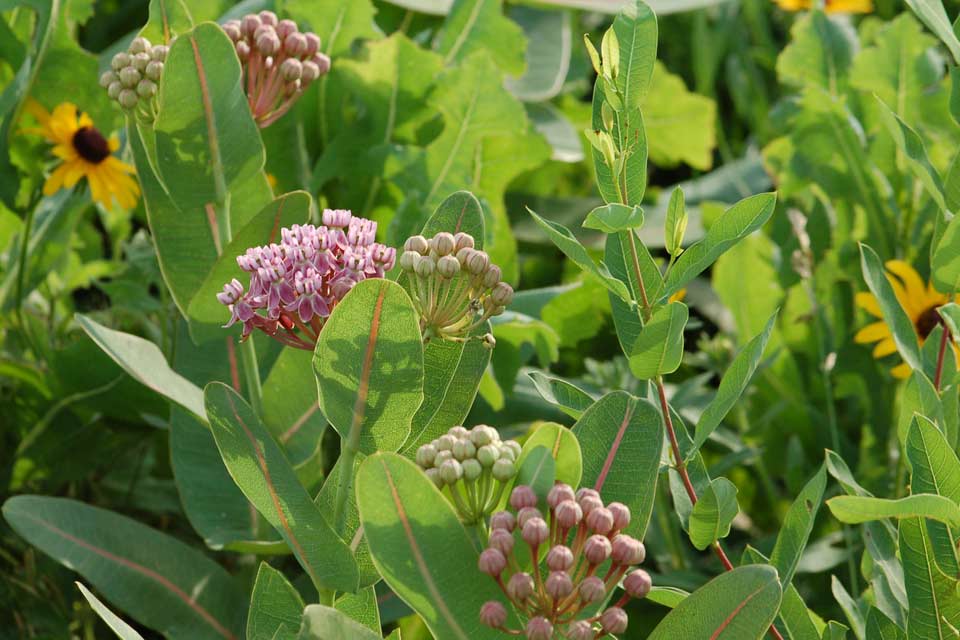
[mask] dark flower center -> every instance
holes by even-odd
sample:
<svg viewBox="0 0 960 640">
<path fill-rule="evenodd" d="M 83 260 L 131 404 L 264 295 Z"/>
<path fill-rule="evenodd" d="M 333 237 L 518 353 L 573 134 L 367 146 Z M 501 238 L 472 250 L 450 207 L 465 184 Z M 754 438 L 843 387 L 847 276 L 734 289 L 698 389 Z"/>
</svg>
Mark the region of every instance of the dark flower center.
<svg viewBox="0 0 960 640">
<path fill-rule="evenodd" d="M 921 339 L 926 339 L 938 324 L 940 323 L 941 319 L 936 306 L 927 309 L 916 318 L 915 325 L 917 332 Z"/>
<path fill-rule="evenodd" d="M 97 129 L 90 127 L 82 127 L 77 130 L 72 139 L 72 145 L 79 155 L 84 159 L 94 164 L 98 164 L 104 160 L 110 155 L 110 151 L 108 142 Z"/>
</svg>

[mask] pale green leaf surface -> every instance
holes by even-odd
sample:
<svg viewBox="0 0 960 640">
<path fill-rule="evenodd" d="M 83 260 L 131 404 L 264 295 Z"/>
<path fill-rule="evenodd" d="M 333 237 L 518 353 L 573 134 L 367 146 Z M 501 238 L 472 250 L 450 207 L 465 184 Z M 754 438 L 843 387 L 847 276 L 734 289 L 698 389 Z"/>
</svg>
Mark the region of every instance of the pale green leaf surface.
<svg viewBox="0 0 960 640">
<path fill-rule="evenodd" d="M 122 640 L 143 640 L 142 636 L 134 629 L 114 613 L 80 582 L 75 583 L 91 607 L 105 624 L 114 632 L 116 636 Z"/>
<path fill-rule="evenodd" d="M 738 490 L 734 484 L 725 478 L 713 479 L 706 490 L 701 493 L 698 500 L 694 506 L 689 521 L 689 533 L 691 541 L 697 549 L 704 550 L 713 543 L 726 537 L 729 533 L 731 524 L 739 511 L 736 495 Z"/>
<path fill-rule="evenodd" d="M 296 640 L 302 613 L 305 605 L 301 596 L 282 573 L 265 562 L 261 562 L 254 582 L 247 619 L 247 640 Z"/>
</svg>

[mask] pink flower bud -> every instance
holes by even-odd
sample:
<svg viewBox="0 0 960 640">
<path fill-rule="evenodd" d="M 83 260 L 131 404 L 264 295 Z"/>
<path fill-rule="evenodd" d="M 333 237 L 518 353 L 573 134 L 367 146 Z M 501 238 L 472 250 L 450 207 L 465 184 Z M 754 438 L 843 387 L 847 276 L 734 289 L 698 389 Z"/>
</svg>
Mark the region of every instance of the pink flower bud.
<svg viewBox="0 0 960 640">
<path fill-rule="evenodd" d="M 512 302 L 514 295 L 514 290 L 510 285 L 504 282 L 498 282 L 493 288 L 491 295 L 491 300 L 497 305 L 501 307 L 506 307 Z"/>
<path fill-rule="evenodd" d="M 614 519 L 610 511 L 604 507 L 599 507 L 591 510 L 586 516 L 586 524 L 594 532 L 605 535 L 609 533 L 613 528 Z"/>
<path fill-rule="evenodd" d="M 319 69 L 316 64 L 309 60 L 302 63 L 302 73 L 301 78 L 302 82 L 309 83 L 317 79 L 321 74 Z"/>
<path fill-rule="evenodd" d="M 550 490 L 547 497 L 547 503 L 552 510 L 561 502 L 567 500 L 573 500 L 575 496 L 573 491 L 569 485 L 561 483 L 557 483 Z"/>
<path fill-rule="evenodd" d="M 279 37 L 285 40 L 290 35 L 299 31 L 297 25 L 294 21 L 287 19 L 279 21 L 276 25 L 276 31 Z M 306 43 L 304 39 L 304 47 Z"/>
<path fill-rule="evenodd" d="M 541 518 L 543 517 L 540 511 L 535 507 L 522 507 L 517 514 L 517 520 L 518 526 L 522 529 L 526 522 L 532 518 Z"/>
<path fill-rule="evenodd" d="M 506 557 L 498 549 L 488 548 L 481 553 L 478 560 L 478 567 L 480 571 L 496 578 L 503 572 L 507 564 Z"/>
<path fill-rule="evenodd" d="M 343 228 L 348 226 L 353 217 L 352 214 L 349 210 L 325 209 L 322 215 L 322 221 L 324 226 L 334 228 Z"/>
<path fill-rule="evenodd" d="M 559 503 L 555 508 L 554 513 L 557 523 L 561 529 L 568 530 L 578 525 L 582 517 L 582 509 L 577 503 L 571 500 L 566 500 Z"/>
<path fill-rule="evenodd" d="M 590 512 L 597 508 L 603 508 L 603 503 L 600 497 L 594 493 L 578 496 L 577 500 L 582 509 L 584 516 L 588 516 Z"/>
<path fill-rule="evenodd" d="M 494 628 L 499 628 L 503 626 L 506 621 L 507 615 L 507 611 L 503 604 L 497 601 L 489 601 L 483 604 L 480 611 L 480 620 L 482 624 Z"/>
<path fill-rule="evenodd" d="M 255 40 L 256 46 L 262 55 L 267 56 L 272 56 L 278 52 L 281 43 L 274 30 L 270 27 L 269 31 L 265 31 Z"/>
<path fill-rule="evenodd" d="M 512 532 L 516 525 L 516 520 L 514 515 L 507 511 L 500 511 L 493 514 L 490 521 L 490 525 L 491 529 L 500 529 Z"/>
<path fill-rule="evenodd" d="M 604 582 L 599 576 L 590 576 L 583 579 L 580 584 L 578 592 L 582 600 L 587 603 L 592 603 L 599 602 L 605 598 L 606 594 L 606 587 Z"/>
<path fill-rule="evenodd" d="M 319 50 L 321 41 L 318 35 L 312 32 L 306 32 L 305 35 L 307 47 L 304 53 L 304 57 L 309 58 L 315 56 Z"/>
<path fill-rule="evenodd" d="M 457 253 L 461 250 L 468 247 L 473 249 L 475 245 L 475 239 L 469 234 L 463 232 L 459 232 L 454 236 L 455 244 L 454 252 Z"/>
<path fill-rule="evenodd" d="M 621 502 L 612 502 L 606 506 L 613 516 L 614 520 L 613 531 L 619 531 L 624 529 L 630 524 L 631 518 L 631 513 L 629 508 Z"/>
<path fill-rule="evenodd" d="M 489 258 L 487 254 L 481 251 L 472 250 L 468 255 L 464 265 L 469 272 L 474 275 L 479 275 L 483 273 L 489 265 Z M 461 257 L 458 253 L 458 259 Z"/>
<path fill-rule="evenodd" d="M 533 578 L 527 573 L 520 572 L 514 574 L 510 579 L 506 587 L 508 595 L 514 602 L 521 603 L 532 595 L 535 589 L 535 584 Z"/>
<path fill-rule="evenodd" d="M 234 20 L 228 22 L 223 25 L 223 30 L 234 43 L 240 40 L 242 35 L 239 21 Z"/>
<path fill-rule="evenodd" d="M 241 62 L 248 60 L 250 53 L 250 48 L 249 44 L 245 41 L 242 40 L 236 43 L 236 50 L 238 57 Z"/>
<path fill-rule="evenodd" d="M 556 545 L 550 549 L 547 555 L 546 560 L 547 565 L 551 571 L 568 571 L 573 565 L 574 561 L 574 557 L 570 548 L 564 545 Z"/>
<path fill-rule="evenodd" d="M 249 39 L 252 39 L 255 32 L 261 25 L 261 21 L 258 15 L 252 14 L 248 14 L 241 19 L 241 30 L 244 36 Z"/>
<path fill-rule="evenodd" d="M 612 558 L 614 563 L 625 566 L 636 565 L 642 563 L 645 558 L 645 547 L 641 542 L 625 534 L 618 534 L 612 540 Z"/>
<path fill-rule="evenodd" d="M 331 60 L 327 55 L 320 53 L 315 53 L 311 60 L 317 67 L 321 76 L 325 74 L 331 69 Z"/>
<path fill-rule="evenodd" d="M 307 46 L 307 39 L 303 33 L 293 32 L 283 37 L 283 46 L 286 53 L 293 58 L 298 60 L 306 52 Z"/>
<path fill-rule="evenodd" d="M 491 264 L 488 267 L 483 277 L 483 283 L 487 288 L 492 288 L 502 281 L 502 271 L 497 265 Z"/>
<path fill-rule="evenodd" d="M 495 529 L 491 531 L 489 538 L 488 546 L 498 550 L 506 556 L 512 552 L 514 545 L 514 537 L 512 533 L 504 529 Z"/>
<path fill-rule="evenodd" d="M 627 613 L 622 608 L 616 607 L 610 607 L 602 613 L 599 620 L 602 628 L 606 633 L 615 634 L 623 633 L 627 629 L 628 623 Z"/>
<path fill-rule="evenodd" d="M 553 635 L 553 626 L 551 622 L 542 616 L 538 616 L 529 620 L 526 627 L 525 632 L 527 640 L 551 640 Z"/>
<path fill-rule="evenodd" d="M 569 640 L 594 640 L 596 633 L 592 625 L 588 622 L 584 620 L 580 620 L 572 623 L 567 627 L 566 638 Z"/>
<path fill-rule="evenodd" d="M 558 601 L 570 595 L 573 591 L 573 584 L 569 574 L 564 571 L 552 571 L 549 575 L 545 583 L 545 591 L 553 600 Z"/>
<path fill-rule="evenodd" d="M 416 235 L 408 238 L 404 245 L 404 250 L 415 252 L 421 255 L 426 255 L 429 250 L 429 244 L 426 238 L 421 235 Z M 478 445 L 482 443 L 474 443 Z"/>
<path fill-rule="evenodd" d="M 280 72 L 286 81 L 290 82 L 299 79 L 302 73 L 302 65 L 299 60 L 293 58 L 285 59 L 280 66 Z"/>
<path fill-rule="evenodd" d="M 273 12 L 268 10 L 264 10 L 259 13 L 260 20 L 264 24 L 276 27 L 278 23 L 278 16 Z"/>
<path fill-rule="evenodd" d="M 431 244 L 433 249 L 438 255 L 443 256 L 448 255 L 453 252 L 455 245 L 454 236 L 447 232 L 440 232 L 432 239 Z"/>
<path fill-rule="evenodd" d="M 536 517 L 528 519 L 522 528 L 522 536 L 525 542 L 532 547 L 537 547 L 541 544 L 546 541 L 549 535 L 549 529 L 546 522 L 541 518 Z"/>
<path fill-rule="evenodd" d="M 599 565 L 608 559 L 612 551 L 612 547 L 609 539 L 602 535 L 592 535 L 587 539 L 583 549 L 584 555 L 590 564 Z"/>
<path fill-rule="evenodd" d="M 631 596 L 635 598 L 643 598 L 648 595 L 652 587 L 652 581 L 650 575 L 645 571 L 641 569 L 636 569 L 628 574 L 624 579 L 623 584 L 624 590 Z"/>
<path fill-rule="evenodd" d="M 589 488 L 584 487 L 577 490 L 575 496 L 576 500 L 579 501 L 582 497 L 587 496 L 593 496 L 597 498 L 601 498 L 599 494 L 596 490 Z"/>
<path fill-rule="evenodd" d="M 510 504 L 513 509 L 518 511 L 525 507 L 535 507 L 538 502 L 537 496 L 531 487 L 524 485 L 518 485 L 512 491 L 510 499 Z"/>
</svg>

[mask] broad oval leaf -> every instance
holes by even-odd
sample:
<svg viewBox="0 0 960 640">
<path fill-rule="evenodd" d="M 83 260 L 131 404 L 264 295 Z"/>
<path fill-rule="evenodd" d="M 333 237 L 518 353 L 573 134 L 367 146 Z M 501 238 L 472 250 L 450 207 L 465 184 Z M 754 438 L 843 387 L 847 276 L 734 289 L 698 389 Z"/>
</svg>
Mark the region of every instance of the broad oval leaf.
<svg viewBox="0 0 960 640">
<path fill-rule="evenodd" d="M 247 600 L 239 587 L 225 570 L 202 553 L 178 540 L 123 516 L 68 499 L 36 496 L 17 496 L 7 500 L 3 507 L 3 515 L 12 528 L 29 542 L 61 563 L 77 571 L 107 599 L 134 619 L 174 640 L 237 640 L 242 637 Z"/>
<path fill-rule="evenodd" d="M 525 64 L 523 54 L 526 39 L 520 27 L 503 15 L 503 0 L 454 0 L 436 42 L 436 50 L 444 56 L 444 63 L 450 67 L 479 50 L 486 50 L 498 67 L 513 75 L 518 75 L 523 72 Z"/>
<path fill-rule="evenodd" d="M 540 371 L 531 371 L 527 374 L 533 382 L 537 391 L 544 400 L 558 408 L 572 418 L 579 419 L 587 408 L 594 403 L 596 399 L 588 393 L 571 383 L 560 378 L 546 374 Z"/>
<path fill-rule="evenodd" d="M 715 578 L 683 600 L 663 619 L 647 640 L 673 640 L 680 638 L 691 640 L 761 640 L 776 616 L 781 600 L 781 588 L 775 568 L 765 565 L 749 565 L 734 569 Z"/>
<path fill-rule="evenodd" d="M 412 420 L 423 400 L 424 372 L 423 353 L 418 315 L 405 291 L 396 283 L 383 279 L 369 279 L 357 284 L 334 309 L 321 332 L 313 360 L 319 392 L 320 406 L 328 420 L 344 439 L 357 438 L 351 445 L 363 453 L 397 450 L 410 435 Z"/>
<path fill-rule="evenodd" d="M 515 481 L 516 485 L 525 485 L 531 487 L 539 499 L 541 508 L 545 507 L 547 495 L 554 483 L 556 471 L 556 462 L 548 448 L 542 444 L 537 444 L 528 448 L 518 461 L 518 469 Z M 504 495 L 503 500 L 504 505 L 508 496 Z"/>
<path fill-rule="evenodd" d="M 358 582 L 357 565 L 348 546 L 338 537 L 298 480 L 294 471 L 279 446 L 247 403 L 231 387 L 215 382 L 205 387 L 205 398 L 213 435 L 231 477 L 255 507 L 283 538 L 317 588 L 330 588 L 346 591 L 356 590 Z"/>
<path fill-rule="evenodd" d="M 483 249 L 485 238 L 485 225 L 482 206 L 479 201 L 471 192 L 463 190 L 455 192 L 442 201 L 425 224 L 421 233 L 426 237 L 430 238 L 440 232 L 456 233 L 463 232 L 473 236 L 476 249 Z"/>
<path fill-rule="evenodd" d="M 704 550 L 715 542 L 724 538 L 729 534 L 731 523 L 739 512 L 736 486 L 726 478 L 721 477 L 711 481 L 706 490 L 702 491 L 691 513 L 688 528 L 691 541 L 697 549 Z"/>
<path fill-rule="evenodd" d="M 322 605 L 313 604 L 303 609 L 302 623 L 298 635 L 295 636 L 296 640 L 381 640 L 382 636 L 356 621 L 337 609 Z"/>
<path fill-rule="evenodd" d="M 663 442 L 663 427 L 659 413 L 648 403 L 621 391 L 606 394 L 588 409 L 573 427 L 573 432 L 579 441 L 582 453 L 583 471 L 581 486 L 593 488 L 599 491 L 605 502 L 618 501 L 628 505 L 633 515 L 626 532 L 635 537 L 643 539 L 652 512 Z"/>
<path fill-rule="evenodd" d="M 304 603 L 299 593 L 281 572 L 275 569 L 265 562 L 261 562 L 253 586 L 247 620 L 247 640 L 269 639 L 274 640 L 296 640 L 300 626 Z"/>
<path fill-rule="evenodd" d="M 357 473 L 356 490 L 360 517 L 377 569 L 394 592 L 421 616 L 434 637 L 455 640 L 497 640 L 501 633 L 480 624 L 478 613 L 484 602 L 503 597 L 494 581 L 476 568 L 479 553 L 447 500 L 414 463 L 396 454 L 379 453 L 366 458 Z M 517 627 L 516 620 L 508 620 L 508 626 Z"/>
<path fill-rule="evenodd" d="M 671 373 L 678 368 L 682 360 L 684 340 L 683 334 L 688 318 L 688 307 L 681 302 L 674 301 L 656 310 L 644 326 L 633 345 L 628 357 L 630 369 L 638 379 L 650 379 L 659 375 Z"/>
<path fill-rule="evenodd" d="M 624 104 L 627 109 L 639 107 L 650 86 L 657 54 L 658 30 L 656 17 L 650 7 L 640 0 L 631 0 L 624 5 L 612 24 L 618 40 L 620 55 L 619 72 L 616 82 L 624 98 Z"/>
<path fill-rule="evenodd" d="M 644 220 L 643 208 L 636 206 L 631 207 L 615 203 L 611 203 L 593 209 L 587 216 L 582 225 L 586 228 L 598 230 L 610 234 L 642 227 Z"/>
<path fill-rule="evenodd" d="M 539 446 L 543 446 L 555 463 L 555 480 L 569 485 L 575 488 L 579 486 L 582 474 L 582 464 L 581 447 L 575 435 L 568 428 L 553 422 L 546 422 L 536 427 L 523 443 L 523 450 L 518 461 L 521 466 L 527 455 Z"/>
<path fill-rule="evenodd" d="M 927 527 L 921 518 L 908 517 L 901 520 L 899 526 L 899 545 L 904 571 L 904 578 L 909 605 L 907 624 L 907 640 L 947 639 L 955 636 L 954 630 L 960 627 L 960 598 L 957 593 L 960 585 L 956 579 L 943 573 L 934 558 L 934 551 Z"/>
</svg>

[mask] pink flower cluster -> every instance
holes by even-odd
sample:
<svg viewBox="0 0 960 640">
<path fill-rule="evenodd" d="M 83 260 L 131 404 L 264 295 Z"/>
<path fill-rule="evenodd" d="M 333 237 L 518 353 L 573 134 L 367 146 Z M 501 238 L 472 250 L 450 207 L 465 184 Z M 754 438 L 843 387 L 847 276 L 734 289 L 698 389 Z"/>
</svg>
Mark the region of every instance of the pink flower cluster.
<svg viewBox="0 0 960 640">
<path fill-rule="evenodd" d="M 251 276 L 248 291 L 235 277 L 216 298 L 230 309 L 231 317 L 225 328 L 239 322 L 243 325 L 242 339 L 246 339 L 254 329 L 259 329 L 287 345 L 312 350 L 322 326 L 334 307 L 355 284 L 365 279 L 383 277 L 396 263 L 396 250 L 376 242 L 376 222 L 353 216 L 349 210 L 327 210 L 322 213 L 322 226 L 296 225 L 281 230 L 281 242 L 251 248 L 237 258 L 238 265 Z"/>
</svg>

